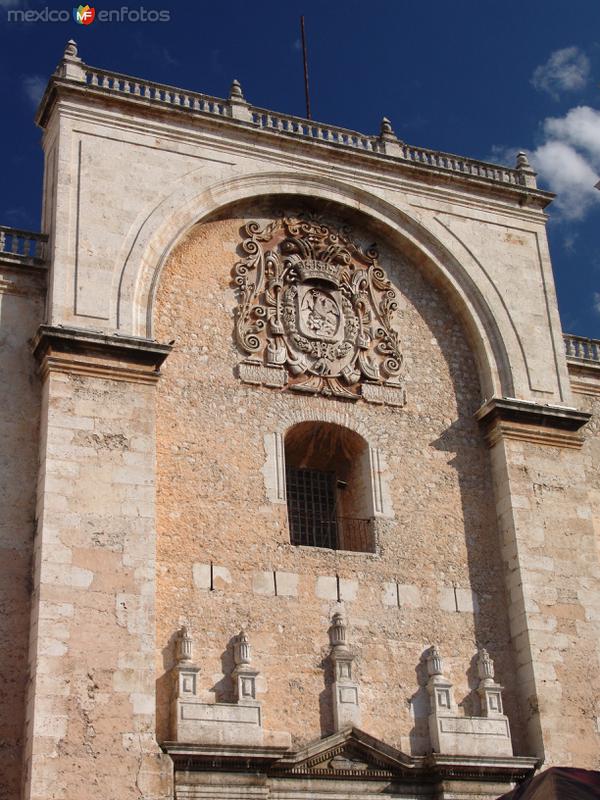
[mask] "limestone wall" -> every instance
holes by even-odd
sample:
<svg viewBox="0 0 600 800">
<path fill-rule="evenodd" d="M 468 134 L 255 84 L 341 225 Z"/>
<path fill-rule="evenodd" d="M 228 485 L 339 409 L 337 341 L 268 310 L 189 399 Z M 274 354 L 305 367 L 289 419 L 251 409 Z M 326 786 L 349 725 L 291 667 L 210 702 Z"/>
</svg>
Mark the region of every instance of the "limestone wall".
<svg viewBox="0 0 600 800">
<path fill-rule="evenodd" d="M 43 385 L 43 427 L 40 443 L 42 459 L 38 489 L 38 531 L 36 541 L 29 698 L 26 794 L 27 798 L 105 798 L 111 786 L 120 798 L 169 796 L 169 766 L 164 769 L 154 740 L 154 485 L 154 431 L 153 384 L 106 376 L 112 362 L 81 372 L 81 357 L 64 372 L 53 363 Z"/>
<path fill-rule="evenodd" d="M 234 374 L 240 356 L 233 339 L 235 296 L 230 272 L 239 255 L 242 225 L 251 218 L 266 222 L 272 212 L 256 205 L 195 227 L 172 254 L 161 276 L 155 307 L 154 330 L 159 341 L 175 339 L 175 349 L 164 366 L 157 397 L 157 696 L 159 741 L 168 739 L 169 669 L 173 662 L 173 634 L 185 621 L 195 636 L 200 685 L 207 701 L 231 699 L 232 637 L 246 625 L 254 650 L 254 666 L 260 670 L 265 728 L 290 731 L 295 746 L 332 731 L 325 657 L 329 651 L 327 631 L 333 610 L 345 609 L 361 688 L 362 728 L 410 754 L 428 751 L 426 679 L 418 663 L 424 650 L 434 642 L 441 646 L 459 703 L 470 713 L 479 713 L 471 691 L 478 682 L 471 662 L 477 643 L 488 648 L 496 662 L 498 679 L 506 685 L 505 706 L 511 720 L 517 753 L 524 752 L 514 681 L 516 667 L 511 650 L 488 452 L 473 415 L 481 402 L 476 368 L 464 332 L 442 296 L 407 258 L 370 229 L 354 225 L 354 234 L 366 245 L 377 239 L 381 263 L 401 296 L 398 322 L 405 359 L 407 406 L 390 408 L 245 385 Z M 323 419 L 355 429 L 382 454 L 391 512 L 377 521 L 378 555 L 335 552 L 289 545 L 285 506 L 268 499 L 265 483 L 265 436 L 304 419 Z"/>
<path fill-rule="evenodd" d="M 13 800 L 19 796 L 20 788 L 29 628 L 31 580 L 31 553 L 35 523 L 35 492 L 37 473 L 38 437 L 40 390 L 33 357 L 28 342 L 42 320 L 45 276 L 41 270 L 33 270 L 0 262 L 0 428 L 0 572 L 0 798 Z"/>
</svg>

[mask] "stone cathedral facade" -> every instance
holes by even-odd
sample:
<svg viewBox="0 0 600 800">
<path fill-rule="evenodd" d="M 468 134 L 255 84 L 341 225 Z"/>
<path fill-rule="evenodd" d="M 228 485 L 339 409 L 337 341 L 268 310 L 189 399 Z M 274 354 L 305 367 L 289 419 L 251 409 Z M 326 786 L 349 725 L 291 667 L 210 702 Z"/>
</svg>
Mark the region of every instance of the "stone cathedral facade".
<svg viewBox="0 0 600 800">
<path fill-rule="evenodd" d="M 42 234 L 0 228 L 2 413 L 0 533 L 0 791 L 1 800 L 246 800 L 298 800 L 351 797 L 494 799 L 542 765 L 600 767 L 600 590 L 599 343 L 561 332 L 545 228 L 549 194 L 541 190 L 523 153 L 514 170 L 405 145 L 385 118 L 376 137 L 254 108 L 235 81 L 226 101 L 86 66 L 70 41 L 37 111 L 45 158 Z"/>
</svg>

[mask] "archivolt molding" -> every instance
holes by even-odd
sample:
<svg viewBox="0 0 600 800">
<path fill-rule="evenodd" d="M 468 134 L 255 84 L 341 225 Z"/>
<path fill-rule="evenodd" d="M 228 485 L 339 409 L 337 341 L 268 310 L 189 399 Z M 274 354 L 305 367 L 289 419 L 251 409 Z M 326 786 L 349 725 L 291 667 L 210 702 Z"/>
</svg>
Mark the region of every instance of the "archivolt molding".
<svg viewBox="0 0 600 800">
<path fill-rule="evenodd" d="M 515 396 L 515 385 L 527 391 L 527 378 L 524 360 L 513 341 L 514 335 L 507 313 L 490 293 L 485 293 L 474 278 L 481 278 L 481 286 L 486 286 L 477 264 L 466 254 L 462 262 L 441 242 L 431 226 L 413 209 L 401 203 L 392 204 L 368 191 L 322 176 L 268 172 L 244 176 L 223 181 L 204 189 L 199 188 L 198 179 L 187 176 L 177 183 L 171 194 L 155 207 L 126 243 L 121 256 L 118 282 L 113 291 L 112 308 L 118 331 L 138 336 L 152 337 L 152 320 L 154 301 L 162 269 L 173 249 L 192 226 L 229 205 L 253 198 L 288 195 L 328 201 L 364 214 L 384 229 L 389 242 L 419 253 L 420 265 L 445 291 L 467 329 L 479 370 L 483 397 Z"/>
</svg>

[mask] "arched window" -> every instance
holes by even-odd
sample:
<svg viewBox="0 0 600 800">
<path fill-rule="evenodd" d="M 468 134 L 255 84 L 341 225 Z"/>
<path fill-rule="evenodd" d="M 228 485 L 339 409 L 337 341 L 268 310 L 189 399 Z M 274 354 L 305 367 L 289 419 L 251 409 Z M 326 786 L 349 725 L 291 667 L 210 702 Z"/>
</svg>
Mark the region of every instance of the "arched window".
<svg viewBox="0 0 600 800">
<path fill-rule="evenodd" d="M 350 551 L 375 552 L 371 474 L 368 445 L 359 434 L 339 425 L 322 422 L 302 422 L 289 429 L 285 437 L 286 489 L 290 538 L 292 545 L 304 545 Z"/>
</svg>

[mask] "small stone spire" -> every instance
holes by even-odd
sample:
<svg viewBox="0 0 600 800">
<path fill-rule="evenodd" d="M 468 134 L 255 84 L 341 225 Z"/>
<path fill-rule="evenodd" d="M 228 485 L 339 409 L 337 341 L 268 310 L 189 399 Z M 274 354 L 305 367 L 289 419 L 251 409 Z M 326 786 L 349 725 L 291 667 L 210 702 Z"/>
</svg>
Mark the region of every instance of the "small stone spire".
<svg viewBox="0 0 600 800">
<path fill-rule="evenodd" d="M 383 117 L 381 121 L 379 139 L 383 147 L 385 154 L 397 157 L 403 157 L 402 143 L 395 134 L 391 121 L 387 117 Z"/>
<path fill-rule="evenodd" d="M 360 723 L 359 690 L 358 684 L 354 679 L 352 672 L 355 657 L 350 651 L 347 641 L 347 627 L 341 613 L 337 612 L 332 616 L 332 623 L 328 631 L 331 648 L 331 659 L 334 670 L 334 682 L 332 686 L 334 721 L 334 729 L 338 731 L 350 725 L 358 727 Z"/>
<path fill-rule="evenodd" d="M 443 675 L 443 661 L 438 647 L 434 645 L 431 647 L 427 656 L 427 663 L 428 675 L 431 677 L 438 675 Z"/>
<path fill-rule="evenodd" d="M 78 54 L 78 48 L 75 40 L 70 39 L 65 46 L 62 59 L 58 66 L 55 74 L 62 78 L 83 82 L 85 82 L 85 72 L 82 65 L 82 60 Z"/>
<path fill-rule="evenodd" d="M 480 699 L 482 716 L 487 717 L 498 717 L 503 716 L 502 691 L 503 687 L 494 681 L 494 664 L 486 648 L 479 649 L 477 664 L 478 675 L 480 679 L 479 685 L 477 689 Z"/>
<path fill-rule="evenodd" d="M 533 169 L 528 159 L 528 157 L 525 151 L 519 151 L 516 160 L 516 170 L 523 174 L 524 184 L 529 188 L 537 188 L 536 173 Z"/>
<path fill-rule="evenodd" d="M 391 123 L 389 119 L 384 116 L 381 121 L 380 132 L 381 138 L 397 138 L 395 134 Z"/>
<path fill-rule="evenodd" d="M 70 39 L 65 46 L 63 58 L 67 59 L 78 58 L 78 49 L 77 44 L 74 39 Z"/>
<path fill-rule="evenodd" d="M 229 99 L 239 99 L 244 100 L 243 92 L 241 86 L 240 82 L 235 78 L 232 82 L 229 95 Z"/>
<path fill-rule="evenodd" d="M 235 667 L 233 671 L 234 687 L 236 702 L 242 705 L 257 705 L 256 692 L 256 682 L 259 672 L 255 670 L 251 667 L 251 647 L 248 635 L 243 628 L 235 639 L 233 648 L 234 654 Z"/>
<path fill-rule="evenodd" d="M 245 665 L 249 665 L 251 662 L 251 646 L 249 642 L 249 638 L 245 630 L 242 628 L 234 644 L 234 658 L 236 666 Z"/>
<path fill-rule="evenodd" d="M 479 680 L 494 679 L 494 665 L 492 660 L 489 655 L 488 651 L 484 647 L 479 651 L 477 664 Z"/>
<path fill-rule="evenodd" d="M 253 117 L 248 104 L 244 96 L 240 82 L 234 78 L 231 85 L 229 95 L 229 105 L 231 117 L 238 120 L 248 122 L 252 122 Z"/>
<path fill-rule="evenodd" d="M 343 615 L 337 611 L 332 618 L 332 624 L 329 630 L 330 645 L 334 648 L 342 648 L 347 649 L 347 628 L 344 622 Z"/>
<path fill-rule="evenodd" d="M 188 630 L 187 626 L 183 626 L 177 639 L 176 646 L 176 658 L 179 663 L 192 661 L 193 653 L 193 640 Z"/>
</svg>

